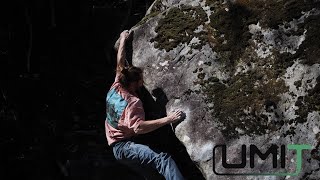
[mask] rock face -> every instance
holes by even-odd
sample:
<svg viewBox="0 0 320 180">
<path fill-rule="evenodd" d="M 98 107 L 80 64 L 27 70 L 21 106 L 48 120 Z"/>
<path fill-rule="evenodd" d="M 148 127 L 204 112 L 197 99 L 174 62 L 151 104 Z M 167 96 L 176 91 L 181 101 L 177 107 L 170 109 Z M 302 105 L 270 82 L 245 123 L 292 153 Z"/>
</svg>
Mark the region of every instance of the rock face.
<svg viewBox="0 0 320 180">
<path fill-rule="evenodd" d="M 214 173 L 212 164 L 215 162 L 215 170 L 221 173 L 253 173 L 292 172 L 296 171 L 296 151 L 286 149 L 285 168 L 280 168 L 280 145 L 299 144 L 309 144 L 313 150 L 303 150 L 302 171 L 296 176 L 286 176 L 286 179 L 320 179 L 318 146 L 320 141 L 320 56 L 320 1 L 316 0 L 305 1 L 301 0 L 224 0 L 180 0 L 156 0 L 149 10 L 144 19 L 133 28 L 134 33 L 132 45 L 132 61 L 133 65 L 144 68 L 145 86 L 150 91 L 159 88 L 164 91 L 169 101 L 166 106 L 168 112 L 177 109 L 185 110 L 187 118 L 175 127 L 175 134 L 185 146 L 192 160 L 196 163 L 206 179 L 256 179 L 258 176 L 221 176 Z M 273 169 L 271 154 L 265 161 L 256 159 L 254 168 L 249 168 L 249 144 L 255 144 L 263 153 L 273 144 L 279 145 L 278 162 L 278 167 Z M 241 145 L 247 145 L 247 166 L 243 169 L 227 169 L 222 166 L 221 151 L 217 147 L 215 161 L 213 159 L 213 148 L 220 144 L 227 144 L 227 164 L 241 163 Z M 283 176 L 259 176 L 262 179 L 283 179 Z"/>
</svg>

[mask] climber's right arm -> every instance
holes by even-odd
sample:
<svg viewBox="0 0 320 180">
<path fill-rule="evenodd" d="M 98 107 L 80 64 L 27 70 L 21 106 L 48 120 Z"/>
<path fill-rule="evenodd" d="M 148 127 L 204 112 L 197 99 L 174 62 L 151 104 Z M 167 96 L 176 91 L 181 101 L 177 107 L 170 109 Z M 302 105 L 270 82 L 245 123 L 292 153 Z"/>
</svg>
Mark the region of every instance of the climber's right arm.
<svg viewBox="0 0 320 180">
<path fill-rule="evenodd" d="M 183 116 L 183 111 L 177 111 L 175 112 L 170 114 L 169 116 L 154 120 L 150 120 L 142 121 L 141 122 L 135 130 L 134 130 L 136 134 L 143 134 L 151 132 L 167 124 L 173 123 L 178 121 L 185 116 Z"/>
</svg>

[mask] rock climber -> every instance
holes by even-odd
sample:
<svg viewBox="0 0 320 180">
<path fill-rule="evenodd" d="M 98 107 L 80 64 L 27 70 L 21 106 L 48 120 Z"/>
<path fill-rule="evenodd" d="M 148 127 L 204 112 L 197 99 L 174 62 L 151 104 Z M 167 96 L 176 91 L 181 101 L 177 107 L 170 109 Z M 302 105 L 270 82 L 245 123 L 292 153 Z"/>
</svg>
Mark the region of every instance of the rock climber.
<svg viewBox="0 0 320 180">
<path fill-rule="evenodd" d="M 170 155 L 163 152 L 157 153 L 149 147 L 145 145 L 133 142 L 132 138 L 137 135 L 151 132 L 165 125 L 179 121 L 183 116 L 183 111 L 176 111 L 163 118 L 152 120 L 146 120 L 142 102 L 137 96 L 137 92 L 143 85 L 143 69 L 133 66 L 126 67 L 125 54 L 125 44 L 130 35 L 130 31 L 126 30 L 120 34 L 120 41 L 117 54 L 117 63 L 115 80 L 108 93 L 106 99 L 106 116 L 105 125 L 106 135 L 108 143 L 112 148 L 114 156 L 119 162 L 131 167 L 135 170 L 136 167 L 151 167 L 164 177 L 167 180 L 180 180 L 184 179 L 176 164 Z"/>
</svg>

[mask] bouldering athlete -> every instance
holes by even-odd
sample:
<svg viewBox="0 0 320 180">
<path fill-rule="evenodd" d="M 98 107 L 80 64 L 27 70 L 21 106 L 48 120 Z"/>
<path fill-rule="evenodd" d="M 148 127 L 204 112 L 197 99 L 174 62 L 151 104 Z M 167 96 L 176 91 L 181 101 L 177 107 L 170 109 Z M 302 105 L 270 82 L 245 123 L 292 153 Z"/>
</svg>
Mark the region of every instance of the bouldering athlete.
<svg viewBox="0 0 320 180">
<path fill-rule="evenodd" d="M 133 142 L 131 138 L 137 135 L 147 133 L 155 130 L 165 125 L 179 121 L 183 116 L 183 111 L 177 111 L 172 113 L 166 117 L 153 120 L 145 120 L 145 115 L 142 102 L 137 95 L 137 90 L 143 86 L 143 72 L 140 68 L 133 66 L 126 67 L 125 54 L 126 54 L 125 49 L 126 40 L 128 39 L 130 34 L 127 29 L 120 34 L 120 41 L 117 54 L 117 63 L 115 80 L 108 93 L 106 99 L 106 116 L 105 125 L 106 135 L 108 143 L 112 148 L 115 158 L 120 162 L 136 170 L 136 166 L 143 167 L 151 167 L 159 173 L 164 176 L 166 180 L 179 180 L 184 179 L 175 162 L 167 153 L 162 152 L 158 153 L 145 145 Z M 145 177 L 142 171 L 142 175 Z"/>
</svg>

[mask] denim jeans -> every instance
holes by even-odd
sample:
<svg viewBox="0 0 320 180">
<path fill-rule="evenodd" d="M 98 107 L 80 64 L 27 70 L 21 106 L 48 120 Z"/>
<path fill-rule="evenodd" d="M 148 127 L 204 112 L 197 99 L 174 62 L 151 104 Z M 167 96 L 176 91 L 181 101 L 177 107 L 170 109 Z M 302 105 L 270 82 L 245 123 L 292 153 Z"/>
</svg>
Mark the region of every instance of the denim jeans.
<svg viewBox="0 0 320 180">
<path fill-rule="evenodd" d="M 166 153 L 157 153 L 152 150 L 147 145 L 137 144 L 131 141 L 123 141 L 121 142 L 117 142 L 113 147 L 113 152 L 116 159 L 122 163 L 130 167 L 134 170 L 141 174 L 146 178 L 147 177 L 146 173 L 147 169 L 142 168 L 147 166 L 152 168 L 165 177 L 166 180 L 182 180 L 184 179 L 172 157 Z"/>
</svg>

